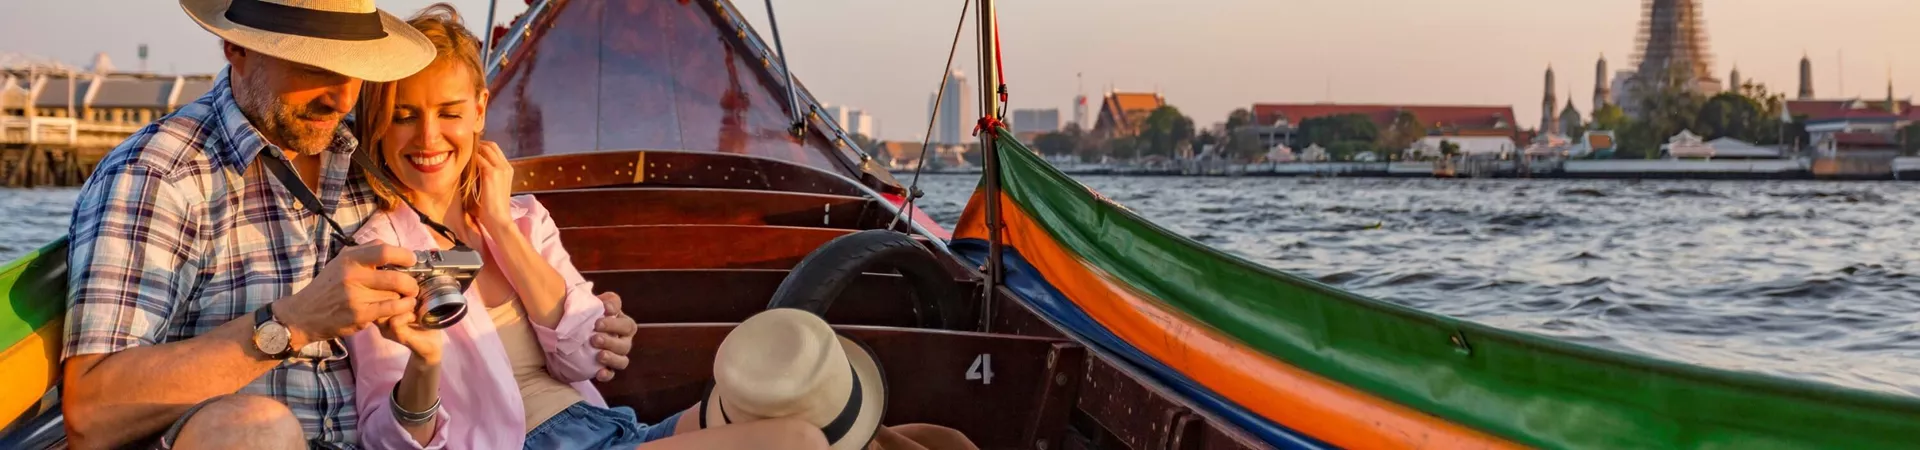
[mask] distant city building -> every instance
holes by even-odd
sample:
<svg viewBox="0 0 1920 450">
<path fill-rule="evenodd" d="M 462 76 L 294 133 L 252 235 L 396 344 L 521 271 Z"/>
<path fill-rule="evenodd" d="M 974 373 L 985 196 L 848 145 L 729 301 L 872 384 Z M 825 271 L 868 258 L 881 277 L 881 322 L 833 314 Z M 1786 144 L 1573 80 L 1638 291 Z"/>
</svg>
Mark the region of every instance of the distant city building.
<svg viewBox="0 0 1920 450">
<path fill-rule="evenodd" d="M 837 124 L 845 131 L 850 134 L 857 134 L 871 138 L 874 137 L 874 130 L 873 119 L 869 114 L 862 110 L 841 105 L 824 105 L 823 113 Z"/>
<path fill-rule="evenodd" d="M 1519 132 L 1513 121 L 1514 113 L 1512 106 L 1447 106 L 1425 105 L 1357 104 L 1307 103 L 1303 104 L 1254 104 L 1251 109 L 1254 131 L 1260 137 L 1263 149 L 1292 142 L 1302 121 L 1314 118 L 1358 113 L 1367 117 L 1381 130 L 1387 130 L 1402 111 L 1410 113 L 1426 127 L 1429 135 L 1444 136 L 1487 136 L 1508 138 L 1509 142 L 1526 140 L 1532 137 Z"/>
<path fill-rule="evenodd" d="M 935 125 L 931 141 L 935 143 L 953 145 L 971 142 L 972 125 L 980 117 L 974 112 L 976 99 L 965 75 L 957 69 L 948 74 L 945 96 L 936 99 L 934 92 L 929 95 L 929 114 L 935 118 Z"/>
<path fill-rule="evenodd" d="M 1043 133 L 1059 131 L 1061 127 L 1059 110 L 1054 108 L 1046 109 L 1017 109 L 1012 111 L 1012 129 L 1016 134 L 1029 133 Z"/>
<path fill-rule="evenodd" d="M 1129 137 L 1137 135 L 1146 119 L 1153 111 L 1166 104 L 1164 98 L 1156 93 L 1116 92 L 1108 92 L 1103 99 L 1100 111 L 1092 130 L 1094 135 L 1104 138 Z"/>
<path fill-rule="evenodd" d="M 892 169 L 901 169 L 910 170 L 918 167 L 921 160 L 922 143 L 915 141 L 885 141 L 877 144 L 878 148 L 869 150 L 878 156 Z"/>
<path fill-rule="evenodd" d="M 1309 162 L 1324 162 L 1330 160 L 1330 155 L 1326 149 L 1316 144 L 1309 146 L 1300 153 L 1298 157 L 1298 161 Z"/>
<path fill-rule="evenodd" d="M 1073 123 L 1083 130 L 1087 129 L 1090 125 L 1088 121 L 1088 98 L 1083 94 L 1074 96 L 1073 117 Z"/>
<path fill-rule="evenodd" d="M 1911 98 L 1896 100 L 1890 82 L 1886 98 L 1878 101 L 1855 99 L 1825 100 L 1791 100 L 1786 103 L 1787 115 L 1805 118 L 1810 142 L 1803 143 L 1826 155 L 1866 152 L 1886 153 L 1896 150 L 1899 145 L 1899 131 L 1920 121 L 1920 110 L 1916 110 Z"/>
<path fill-rule="evenodd" d="M 1609 104 L 1618 106 L 1625 110 L 1628 106 L 1637 102 L 1631 96 L 1632 85 L 1635 73 L 1631 70 L 1620 70 L 1615 72 L 1613 77 L 1611 77 L 1611 84 L 1610 91 L 1612 95 Z"/>
<path fill-rule="evenodd" d="M 1733 92 L 1737 93 L 1742 91 L 1743 80 L 1740 71 L 1736 63 L 1733 67 L 1730 73 L 1728 80 L 1727 90 Z"/>
<path fill-rule="evenodd" d="M 871 138 L 875 137 L 878 127 L 872 115 L 863 110 L 855 110 L 848 113 L 848 120 L 844 126 L 846 131 Z"/>
<path fill-rule="evenodd" d="M 1442 147 L 1443 143 L 1450 143 L 1457 147 L 1460 155 L 1473 156 L 1486 156 L 1504 158 L 1510 157 L 1520 149 L 1512 138 L 1501 136 L 1427 136 L 1413 143 L 1403 156 L 1409 159 L 1420 159 L 1443 157 Z"/>
<path fill-rule="evenodd" d="M 1635 71 L 1626 90 L 1616 90 L 1616 103 L 1622 105 L 1630 115 L 1638 116 L 1638 106 L 1631 99 L 1636 95 L 1635 91 L 1673 84 L 1681 85 L 1687 91 L 1705 95 L 1713 95 L 1722 91 L 1721 81 L 1712 75 L 1712 55 L 1708 49 L 1708 41 L 1700 0 L 1644 0 L 1637 41 L 1638 50 L 1634 56 Z"/>
</svg>

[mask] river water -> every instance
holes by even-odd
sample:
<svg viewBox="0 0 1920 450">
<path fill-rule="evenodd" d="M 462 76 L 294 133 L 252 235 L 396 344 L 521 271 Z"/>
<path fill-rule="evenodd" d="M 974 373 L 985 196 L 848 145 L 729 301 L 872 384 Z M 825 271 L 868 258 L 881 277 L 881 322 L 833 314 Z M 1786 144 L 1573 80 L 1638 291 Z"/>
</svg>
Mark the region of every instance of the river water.
<svg viewBox="0 0 1920 450">
<path fill-rule="evenodd" d="M 1920 395 L 1920 183 L 1364 179 L 1119 177 L 1091 176 L 1081 181 L 1163 226 L 1247 259 L 1374 297 L 1479 322 L 1658 357 L 1739 370 L 1764 372 L 1886 392 Z M 75 189 L 0 190 L 0 260 L 9 260 L 64 233 Z M 925 175 L 925 209 L 942 223 L 953 224 L 978 178 L 971 175 Z"/>
<path fill-rule="evenodd" d="M 1088 176 L 1082 182 L 1169 229 L 1250 260 L 1381 299 L 1493 325 L 1665 358 L 1738 370 L 1756 371 L 1887 392 L 1920 395 L 1920 184 L 1900 183 L 1246 178 L 1119 177 Z M 944 224 L 953 224 L 978 179 L 972 175 L 924 175 L 925 210 Z"/>
</svg>

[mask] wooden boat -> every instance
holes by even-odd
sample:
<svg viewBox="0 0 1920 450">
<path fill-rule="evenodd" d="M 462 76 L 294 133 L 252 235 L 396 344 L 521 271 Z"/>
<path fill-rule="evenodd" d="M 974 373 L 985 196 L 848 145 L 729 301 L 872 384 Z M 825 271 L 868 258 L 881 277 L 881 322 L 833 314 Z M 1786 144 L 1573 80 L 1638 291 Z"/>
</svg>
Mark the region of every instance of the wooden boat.
<svg viewBox="0 0 1920 450">
<path fill-rule="evenodd" d="M 540 0 L 509 29 L 489 68 L 494 100 L 488 128 L 514 158 L 521 191 L 538 196 L 554 214 L 575 262 L 600 289 L 621 293 L 627 313 L 642 322 L 629 369 L 600 387 L 610 402 L 634 407 L 643 420 L 656 420 L 695 401 L 706 385 L 715 347 L 733 324 L 773 303 L 810 307 L 875 349 L 892 387 L 886 423 L 932 423 L 958 428 L 986 449 L 1491 448 L 1888 448 L 1909 446 L 1920 433 L 1920 400 L 1649 359 L 1451 319 L 1360 296 L 1249 263 L 1165 231 L 1059 173 L 1002 130 L 986 133 L 986 177 L 951 234 L 907 203 L 909 188 L 876 166 L 837 125 L 813 113 L 820 108 L 727 0 Z M 48 389 L 54 385 L 66 278 L 64 240 L 0 268 L 0 340 L 1 448 L 58 448 L 59 420 Z M 978 2 L 981 22 L 992 25 L 992 0 Z M 993 69 L 986 69 L 982 86 L 996 85 Z"/>
</svg>

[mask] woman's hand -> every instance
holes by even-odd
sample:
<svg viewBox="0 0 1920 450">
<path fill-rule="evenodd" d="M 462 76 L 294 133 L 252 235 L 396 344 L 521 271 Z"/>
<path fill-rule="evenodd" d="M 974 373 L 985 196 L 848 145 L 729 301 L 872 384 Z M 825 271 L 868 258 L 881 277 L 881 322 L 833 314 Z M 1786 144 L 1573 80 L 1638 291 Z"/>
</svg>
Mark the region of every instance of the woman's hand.
<svg viewBox="0 0 1920 450">
<path fill-rule="evenodd" d="M 375 320 L 381 335 L 385 338 L 401 344 L 411 350 L 414 358 L 425 364 L 436 366 L 441 362 L 442 351 L 445 341 L 445 333 L 440 330 L 427 329 L 419 325 L 415 314 L 410 312 Z"/>
<path fill-rule="evenodd" d="M 513 219 L 510 208 L 510 203 L 513 192 L 512 184 L 514 176 L 513 168 L 500 149 L 494 142 L 482 140 L 476 144 L 474 159 L 479 176 L 478 188 L 479 202 L 476 218 L 484 225 L 490 226 L 511 224 Z"/>
</svg>

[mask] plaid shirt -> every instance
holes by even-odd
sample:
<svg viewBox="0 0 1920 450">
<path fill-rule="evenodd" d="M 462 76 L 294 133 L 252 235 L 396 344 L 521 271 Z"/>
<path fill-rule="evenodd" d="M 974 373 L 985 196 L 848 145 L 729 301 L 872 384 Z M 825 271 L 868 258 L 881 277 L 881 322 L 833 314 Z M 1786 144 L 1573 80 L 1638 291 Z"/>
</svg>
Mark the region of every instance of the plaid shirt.
<svg viewBox="0 0 1920 450">
<path fill-rule="evenodd" d="M 224 69 L 211 92 L 141 129 L 104 157 L 80 193 L 70 226 L 70 290 L 63 357 L 108 353 L 193 338 L 232 320 L 249 320 L 251 313 L 308 285 L 330 255 L 333 238 L 320 219 L 291 195 L 264 167 L 248 171 L 257 156 L 279 157 L 282 150 L 266 141 L 238 109 Z M 336 341 L 314 343 L 239 391 L 281 399 L 298 418 L 310 438 L 349 445 L 357 442 L 352 373 L 343 345 Z M 324 176 L 318 195 L 325 209 L 350 232 L 376 210 L 374 198 L 363 178 L 350 169 L 350 156 L 357 143 L 343 124 L 324 156 Z M 194 367 L 175 367 L 171 370 L 192 371 Z"/>
</svg>

